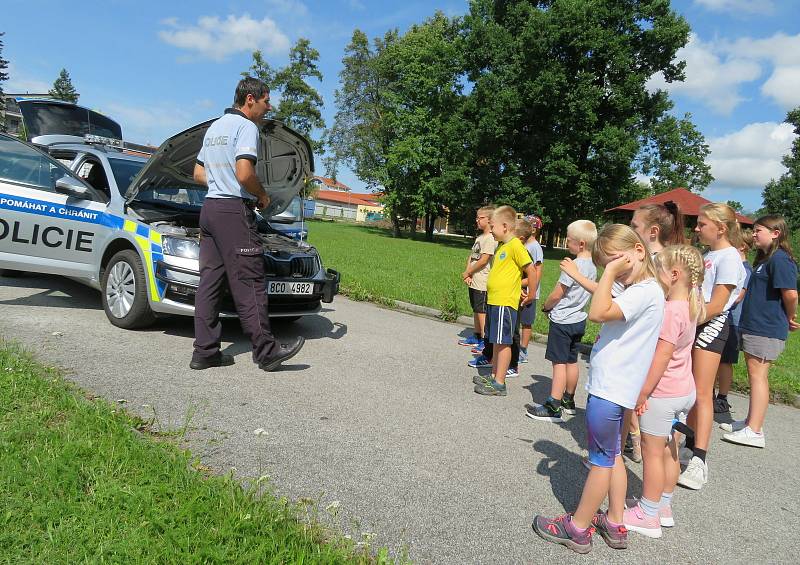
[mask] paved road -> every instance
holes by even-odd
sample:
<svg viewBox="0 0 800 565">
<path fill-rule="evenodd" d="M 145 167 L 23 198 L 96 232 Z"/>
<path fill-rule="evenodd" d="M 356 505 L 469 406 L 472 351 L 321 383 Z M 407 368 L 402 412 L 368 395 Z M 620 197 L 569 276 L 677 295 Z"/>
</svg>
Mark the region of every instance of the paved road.
<svg viewBox="0 0 800 565">
<path fill-rule="evenodd" d="M 365 532 L 378 534 L 373 542 L 409 554 L 416 562 L 537 563 L 574 557 L 567 549 L 542 542 L 529 528 L 533 513 L 556 514 L 575 507 L 586 474 L 579 460 L 584 434 L 582 411 L 561 425 L 535 422 L 524 416 L 524 404 L 547 394 L 549 371 L 540 346 L 531 346 L 531 360 L 504 398 L 486 398 L 473 394 L 467 351 L 455 344 L 461 327 L 340 299 L 320 316 L 275 328 L 281 337 L 301 332 L 309 341 L 287 370 L 266 375 L 251 363 L 248 346 L 234 322 L 226 325 L 225 351 L 237 355 L 234 367 L 195 373 L 188 369 L 192 337 L 191 320 L 170 318 L 149 331 L 127 332 L 108 325 L 94 291 L 57 277 L 28 277 L 20 279 L 0 279 L 0 333 L 20 339 L 50 362 L 64 366 L 75 383 L 110 400 L 127 399 L 127 408 L 170 429 L 189 423 L 188 445 L 206 464 L 218 470 L 234 469 L 243 478 L 269 474 L 279 495 L 313 498 L 323 508 L 338 500 L 341 525 L 356 538 Z M 676 526 L 657 541 L 632 534 L 631 549 L 614 553 L 599 540 L 586 562 L 796 562 L 800 553 L 800 496 L 798 486 L 800 411 L 782 405 L 769 409 L 768 446 L 762 451 L 725 444 L 716 429 L 709 459 L 712 482 L 702 492 L 678 491 L 675 501 Z M 639 494 L 641 466 L 631 463 L 630 491 Z M 747 410 L 745 398 L 733 398 L 736 416 Z M 579 406 L 585 405 L 585 393 L 579 393 Z M 267 435 L 253 434 L 260 427 Z"/>
</svg>

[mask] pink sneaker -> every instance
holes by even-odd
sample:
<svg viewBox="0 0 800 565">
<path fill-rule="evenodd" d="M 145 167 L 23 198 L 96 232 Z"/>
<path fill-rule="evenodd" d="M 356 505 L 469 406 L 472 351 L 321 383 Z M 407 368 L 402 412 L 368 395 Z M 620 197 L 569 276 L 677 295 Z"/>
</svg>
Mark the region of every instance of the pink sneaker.
<svg viewBox="0 0 800 565">
<path fill-rule="evenodd" d="M 662 530 L 660 525 L 658 516 L 648 517 L 638 505 L 631 508 L 626 509 L 623 514 L 623 522 L 625 527 L 630 531 L 637 532 L 651 538 L 660 538 L 662 535 Z"/>
<path fill-rule="evenodd" d="M 659 507 L 659 518 L 661 527 L 674 527 L 674 522 L 671 504 L 668 507 Z M 627 509 L 637 507 L 639 498 L 636 497 L 626 498 L 625 507 Z"/>
<path fill-rule="evenodd" d="M 674 527 L 674 522 L 671 505 L 666 506 L 659 507 L 659 513 L 660 525 L 663 527 Z"/>
</svg>

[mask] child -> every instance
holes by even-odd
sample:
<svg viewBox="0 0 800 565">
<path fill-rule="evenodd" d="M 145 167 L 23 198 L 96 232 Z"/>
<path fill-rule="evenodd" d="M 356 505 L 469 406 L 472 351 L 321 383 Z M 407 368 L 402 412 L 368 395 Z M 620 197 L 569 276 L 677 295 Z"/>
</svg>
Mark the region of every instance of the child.
<svg viewBox="0 0 800 565">
<path fill-rule="evenodd" d="M 668 245 L 679 245 L 685 243 L 684 218 L 677 204 L 672 201 L 668 201 L 662 204 L 648 204 L 641 206 L 634 212 L 630 224 L 631 228 L 643 239 L 651 256 L 655 258 L 658 253 Z M 630 454 L 630 458 L 637 463 L 642 461 L 641 442 L 638 418 L 633 411 L 626 411 L 623 429 L 623 437 L 625 441 L 625 452 Z"/>
<path fill-rule="evenodd" d="M 578 359 L 578 346 L 585 332 L 587 314 L 583 310 L 592 295 L 566 273 L 562 273 L 555 287 L 546 300 L 541 311 L 548 313 L 550 322 L 545 358 L 552 362 L 553 374 L 550 395 L 542 405 L 527 406 L 527 416 L 537 420 L 555 422 L 561 421 L 563 411 L 569 414 L 575 414 L 574 394 L 577 387 L 579 371 L 577 363 Z M 584 278 L 594 281 L 596 277 L 596 269 L 592 259 L 591 248 L 597 237 L 597 231 L 594 223 L 586 220 L 579 220 L 570 224 L 567 229 L 567 248 L 576 258 L 571 264 Z"/>
<path fill-rule="evenodd" d="M 579 553 L 587 553 L 591 550 L 593 530 L 597 531 L 611 548 L 627 548 L 627 531 L 622 524 L 627 478 L 620 448 L 623 413 L 626 408 L 633 409 L 647 374 L 657 342 L 664 312 L 664 292 L 656 281 L 653 262 L 642 240 L 630 227 L 619 224 L 609 224 L 601 230 L 592 252 L 594 263 L 606 266 L 590 306 L 589 320 L 604 323 L 591 354 L 587 389 L 589 393 L 586 409 L 586 420 L 591 468 L 575 515 L 567 514 L 555 519 L 536 516 L 532 526 L 535 532 L 544 539 L 564 545 Z M 627 288 L 618 296 L 612 299 L 612 287 L 617 280 Z M 607 495 L 609 499 L 608 513 L 599 512 L 599 507 Z"/>
<path fill-rule="evenodd" d="M 739 354 L 739 332 L 738 328 L 740 320 L 742 305 L 752 270 L 746 256 L 753 244 L 752 232 L 748 231 L 742 233 L 742 244 L 738 250 L 745 272 L 740 291 L 731 313 L 730 333 L 721 356 L 721 361 L 717 373 L 718 391 L 714 401 L 714 413 L 730 413 L 730 406 L 726 398 L 732 385 L 733 375 L 733 365 L 738 364 Z"/>
<path fill-rule="evenodd" d="M 514 235 L 514 225 L 517 213 L 509 206 L 502 206 L 494 211 L 490 224 L 491 233 L 499 244 L 496 250 L 487 282 L 487 316 L 484 339 L 493 345 L 492 372 L 491 378 L 475 384 L 474 392 L 484 395 L 503 396 L 507 394 L 505 380 L 511 359 L 511 351 L 510 347 L 518 320 L 518 308 L 526 306 L 534 297 L 530 293 L 520 301 L 522 273 L 524 269 L 526 278 L 534 281 L 535 273 L 530 257 L 521 242 Z"/>
<path fill-rule="evenodd" d="M 460 345 L 482 349 L 485 321 L 486 293 L 486 285 L 490 268 L 489 264 L 497 244 L 491 233 L 489 222 L 495 208 L 491 206 L 485 206 L 478 209 L 476 216 L 476 225 L 481 234 L 477 236 L 468 259 L 466 269 L 462 274 L 462 278 L 469 288 L 470 303 L 473 311 L 474 335 L 460 341 Z"/>
<path fill-rule="evenodd" d="M 768 371 L 771 364 L 783 351 L 789 331 L 796 331 L 800 326 L 796 319 L 798 296 L 796 287 L 798 270 L 789 241 L 789 235 L 784 218 L 778 215 L 767 215 L 756 220 L 753 232 L 754 244 L 757 250 L 753 272 L 743 304 L 740 325 L 740 342 L 747 366 L 751 391 L 747 420 L 721 425 L 728 433 L 723 436 L 725 440 L 737 444 L 763 448 L 765 444 L 763 425 L 769 401 Z"/>
<path fill-rule="evenodd" d="M 686 245 L 677 245 L 664 248 L 655 260 L 657 274 L 667 294 L 663 323 L 649 372 L 636 403 L 636 413 L 639 417 L 643 448 L 643 490 L 641 500 L 624 511 L 623 521 L 626 528 L 653 538 L 662 537 L 661 526 L 673 527 L 671 501 L 680 471 L 677 441 L 671 438 L 673 421 L 688 413 L 695 401 L 695 387 L 692 371 L 691 355 L 698 320 L 704 318 L 704 303 L 699 286 L 702 282 L 704 273 L 703 259 L 696 248 Z"/>
<path fill-rule="evenodd" d="M 543 262 L 543 250 L 537 239 L 543 226 L 542 221 L 538 216 L 533 215 L 517 221 L 517 228 L 525 232 L 517 234 L 523 242 L 531 257 L 537 276 L 535 284 L 531 281 L 523 280 L 523 287 L 526 287 L 528 292 L 535 292 L 534 300 L 520 312 L 521 333 L 519 363 L 528 363 L 528 355 L 527 348 L 532 336 L 532 327 L 535 321 L 537 301 L 540 297 L 540 286 Z M 523 241 L 522 235 L 527 235 Z"/>
<path fill-rule="evenodd" d="M 702 289 L 706 307 L 706 317 L 698 327 L 693 353 L 693 371 L 696 387 L 696 402 L 686 422 L 696 435 L 686 437 L 686 452 L 692 454 L 690 461 L 678 481 L 682 486 L 695 490 L 701 489 L 708 479 L 708 467 L 705 460 L 710 439 L 713 416 L 714 384 L 722 353 L 728 338 L 730 325 L 729 311 L 735 301 L 745 276 L 738 249 L 741 244 L 741 232 L 733 210 L 723 203 L 710 203 L 701 206 L 695 230 L 701 243 L 709 248 L 704 257 L 705 272 Z"/>
</svg>

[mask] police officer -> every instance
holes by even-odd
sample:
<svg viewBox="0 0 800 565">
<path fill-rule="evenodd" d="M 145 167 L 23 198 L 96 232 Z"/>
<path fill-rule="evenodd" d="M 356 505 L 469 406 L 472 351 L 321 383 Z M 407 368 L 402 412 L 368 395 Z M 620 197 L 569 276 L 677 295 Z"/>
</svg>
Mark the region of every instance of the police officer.
<svg viewBox="0 0 800 565">
<path fill-rule="evenodd" d="M 257 161 L 261 121 L 270 108 L 268 87 L 256 78 L 246 77 L 237 84 L 233 108 L 228 110 L 207 129 L 194 169 L 194 180 L 209 187 L 200 215 L 200 281 L 195 300 L 195 335 L 194 350 L 190 367 L 198 370 L 234 364 L 233 357 L 219 351 L 222 331 L 219 315 L 223 287 L 226 279 L 244 332 L 251 340 L 254 360 L 262 370 L 270 371 L 298 353 L 305 341 L 302 336 L 287 344 L 278 344 L 270 329 L 262 241 L 256 229 L 255 208 L 265 209 L 269 203 L 269 198 L 256 174 L 255 166 Z"/>
</svg>

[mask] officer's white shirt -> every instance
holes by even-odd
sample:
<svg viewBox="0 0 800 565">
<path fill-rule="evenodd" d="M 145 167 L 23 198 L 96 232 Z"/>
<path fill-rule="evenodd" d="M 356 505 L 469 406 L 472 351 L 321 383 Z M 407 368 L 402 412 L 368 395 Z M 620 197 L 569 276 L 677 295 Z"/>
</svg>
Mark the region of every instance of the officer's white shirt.
<svg viewBox="0 0 800 565">
<path fill-rule="evenodd" d="M 238 181 L 235 173 L 237 160 L 244 158 L 256 163 L 260 136 L 258 127 L 238 110 L 228 109 L 224 115 L 211 124 L 204 137 L 202 147 L 197 157 L 197 162 L 205 168 L 207 178 L 208 190 L 206 198 L 220 198 L 239 197 L 253 200 L 257 198 L 247 192 Z"/>
</svg>

